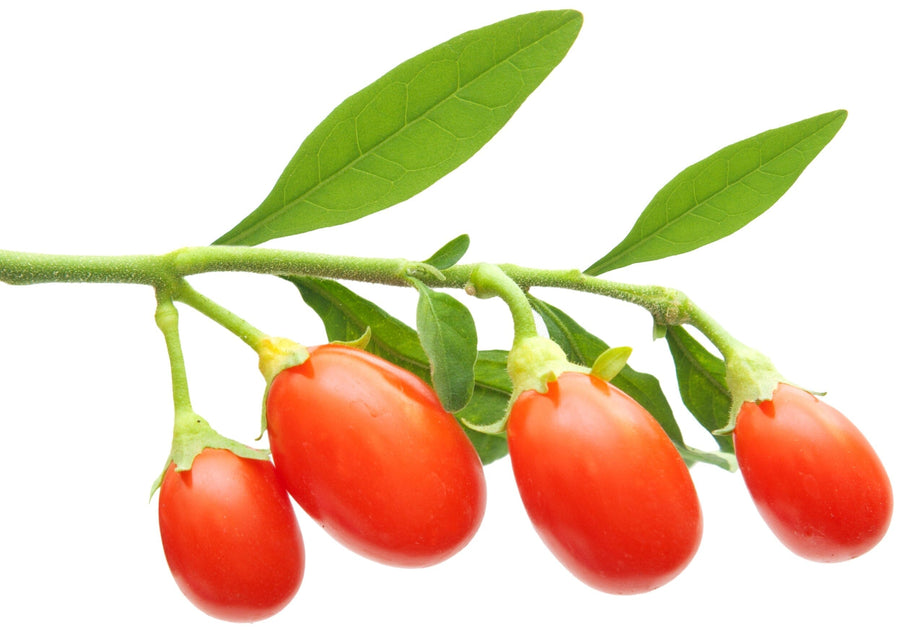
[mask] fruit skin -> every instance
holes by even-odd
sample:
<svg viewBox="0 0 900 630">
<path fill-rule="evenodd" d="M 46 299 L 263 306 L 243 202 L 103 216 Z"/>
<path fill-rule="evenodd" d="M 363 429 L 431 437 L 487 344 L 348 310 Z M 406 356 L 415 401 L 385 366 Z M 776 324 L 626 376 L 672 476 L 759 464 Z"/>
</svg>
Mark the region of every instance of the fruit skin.
<svg viewBox="0 0 900 630">
<path fill-rule="evenodd" d="M 226 621 L 251 622 L 267 618 L 282 609 L 293 597 L 301 584 L 305 563 L 304 546 L 293 505 L 276 475 L 272 462 L 242 458 L 227 450 L 206 448 L 196 457 L 190 470 L 177 472 L 171 463 L 164 476 L 159 493 L 159 525 L 165 556 L 176 583 L 190 601 L 207 614 Z"/>
<path fill-rule="evenodd" d="M 443 409 L 437 396 L 421 379 L 389 362 L 357 348 L 338 345 L 324 345 L 312 349 L 305 363 L 282 371 L 271 382 L 266 401 L 268 436 L 277 472 L 298 504 L 336 539 L 357 553 L 377 561 L 395 566 L 422 567 L 441 562 L 463 548 L 474 535 L 483 518 L 486 502 L 486 487 L 482 465 L 476 451 L 455 418 Z"/>
<path fill-rule="evenodd" d="M 777 387 L 771 400 L 758 403 L 745 402 L 739 410 L 734 431 L 735 452 L 744 480 L 760 514 L 773 532 L 793 552 L 808 559 L 825 562 L 844 561 L 861 555 L 879 542 L 888 529 L 893 507 L 892 489 L 886 471 L 874 450 L 862 434 L 843 414 L 804 390 L 782 383 Z"/>
<path fill-rule="evenodd" d="M 649 591 L 667 583 L 685 568 L 698 549 L 702 533 L 702 516 L 699 501 L 688 469 L 662 428 L 643 407 L 610 383 L 588 374 L 565 372 L 549 383 L 545 394 L 531 389 L 522 393 L 512 406 L 507 430 L 512 467 L 524 506 L 537 532 L 559 561 L 573 574 L 591 587 L 614 594 L 634 594 Z"/>
</svg>

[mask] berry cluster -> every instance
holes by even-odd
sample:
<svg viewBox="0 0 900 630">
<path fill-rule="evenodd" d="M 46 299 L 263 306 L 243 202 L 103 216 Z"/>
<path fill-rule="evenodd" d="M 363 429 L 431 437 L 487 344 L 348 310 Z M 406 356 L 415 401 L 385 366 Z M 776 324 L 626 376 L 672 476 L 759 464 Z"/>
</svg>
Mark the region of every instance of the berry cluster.
<svg viewBox="0 0 900 630">
<path fill-rule="evenodd" d="M 298 590 L 304 571 L 304 546 L 289 495 L 334 538 L 365 557 L 394 566 L 424 567 L 443 561 L 462 549 L 474 536 L 485 512 L 486 490 L 482 464 L 462 428 L 426 383 L 404 369 L 355 347 L 331 344 L 311 349 L 307 359 L 274 375 L 266 394 L 267 429 L 274 462 L 243 458 L 223 449 L 203 449 L 190 470 L 176 472 L 173 463 L 165 473 L 159 496 L 159 522 L 166 557 L 179 588 L 207 614 L 232 621 L 256 621 L 282 610 Z M 632 594 L 653 590 L 679 575 L 697 551 L 703 530 L 700 504 L 687 466 L 659 424 L 634 399 L 595 374 L 575 369 L 547 378 L 544 386 L 519 392 L 510 406 L 506 430 L 512 466 L 523 504 L 541 538 L 564 566 L 588 585 L 609 593 Z M 865 438 L 844 416 L 809 393 L 782 383 L 770 400 L 742 405 L 734 431 L 737 458 L 752 497 L 769 526 L 790 549 L 811 560 L 838 561 L 858 556 L 874 546 L 885 534 L 892 512 L 891 487 L 883 466 Z"/>
</svg>

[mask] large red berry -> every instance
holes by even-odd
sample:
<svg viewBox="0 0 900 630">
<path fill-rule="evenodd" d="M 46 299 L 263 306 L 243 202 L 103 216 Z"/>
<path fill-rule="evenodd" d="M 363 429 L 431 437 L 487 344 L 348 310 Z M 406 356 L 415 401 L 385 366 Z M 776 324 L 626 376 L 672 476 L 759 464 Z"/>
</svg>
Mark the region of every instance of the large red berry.
<svg viewBox="0 0 900 630">
<path fill-rule="evenodd" d="M 829 562 L 851 559 L 869 550 L 880 541 L 888 529 L 893 507 L 892 490 L 886 471 L 872 447 L 858 429 L 842 414 L 810 393 L 786 384 L 779 384 L 771 400 L 758 403 L 745 402 L 737 415 L 734 437 L 736 456 L 748 489 L 760 513 L 770 528 L 787 547 L 799 555 L 813 560 Z"/>
<path fill-rule="evenodd" d="M 267 618 L 282 609 L 297 592 L 303 576 L 305 557 L 302 538 L 293 507 L 270 462 L 239 457 L 229 450 L 205 449 L 196 457 L 190 470 L 177 472 L 173 463 L 165 473 L 159 493 L 159 525 L 165 556 L 176 583 L 192 603 L 211 616 L 230 621 L 250 622 Z"/>
<path fill-rule="evenodd" d="M 453 416 L 445 411 L 435 393 L 417 376 L 369 353 L 342 345 L 326 345 L 311 349 L 309 358 L 301 365 L 281 371 L 271 382 L 266 405 L 269 440 L 277 472 L 296 501 L 337 540 L 359 553 L 377 561 L 398 566 L 427 566 L 448 558 L 466 545 L 481 524 L 486 502 L 486 487 L 481 463 L 475 449 Z"/>
<path fill-rule="evenodd" d="M 523 503 L 540 537 L 565 567 L 588 585 L 607 592 L 625 594 L 645 592 L 663 585 L 683 570 L 698 550 L 702 532 L 702 514 L 691 476 L 671 441 L 653 417 L 629 396 L 607 382 L 590 375 L 566 371 L 549 384 L 545 394 L 530 389 L 521 394 L 512 407 L 508 425 L 508 440 L 512 466 Z"/>
</svg>

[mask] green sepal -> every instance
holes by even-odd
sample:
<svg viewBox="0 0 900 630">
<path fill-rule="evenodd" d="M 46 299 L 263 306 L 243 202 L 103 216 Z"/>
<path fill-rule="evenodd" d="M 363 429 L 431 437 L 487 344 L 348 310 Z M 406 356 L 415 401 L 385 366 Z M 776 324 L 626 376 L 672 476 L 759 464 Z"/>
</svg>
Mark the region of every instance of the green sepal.
<svg viewBox="0 0 900 630">
<path fill-rule="evenodd" d="M 266 337 L 257 344 L 256 348 L 259 358 L 259 369 L 268 384 L 283 370 L 302 364 L 308 359 L 309 353 L 306 347 L 290 339 L 279 337 Z"/>
<path fill-rule="evenodd" d="M 506 410 L 502 419 L 490 425 L 490 430 L 498 434 L 505 432 L 511 409 L 520 394 L 529 390 L 546 393 L 550 382 L 557 380 L 562 373 L 569 372 L 589 373 L 589 369 L 569 361 L 564 350 L 554 341 L 548 338 L 539 336 L 526 336 L 515 342 L 509 352 L 507 359 L 507 369 L 512 385 L 512 390 Z"/>
<path fill-rule="evenodd" d="M 565 353 L 557 343 L 545 337 L 535 336 L 522 339 L 513 346 L 509 353 L 507 367 L 513 386 L 512 401 L 523 391 L 534 390 L 540 393 L 546 393 L 548 383 L 557 379 L 562 373 L 572 371 L 585 373 L 589 372 L 588 368 L 574 364 L 569 361 Z"/>
<path fill-rule="evenodd" d="M 725 377 L 732 400 L 728 425 L 711 433 L 717 437 L 733 433 L 739 411 L 745 402 L 759 402 L 771 399 L 777 386 L 785 380 L 768 357 L 756 350 L 742 344 L 735 343 L 729 350 L 725 360 L 726 372 Z"/>
<path fill-rule="evenodd" d="M 160 474 L 151 486 L 150 501 L 162 482 L 170 464 L 175 463 L 175 471 L 179 472 L 190 470 L 195 458 L 206 448 L 228 450 L 240 457 L 268 461 L 270 452 L 264 449 L 256 449 L 234 440 L 225 437 L 214 430 L 204 418 L 191 411 L 182 414 L 176 418 L 176 430 L 172 443 L 170 453 Z"/>
</svg>

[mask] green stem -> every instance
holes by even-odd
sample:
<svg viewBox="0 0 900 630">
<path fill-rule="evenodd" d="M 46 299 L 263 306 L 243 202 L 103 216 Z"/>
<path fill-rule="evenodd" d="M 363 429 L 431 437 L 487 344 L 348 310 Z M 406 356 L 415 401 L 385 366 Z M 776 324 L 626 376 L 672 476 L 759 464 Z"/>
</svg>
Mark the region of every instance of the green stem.
<svg viewBox="0 0 900 630">
<path fill-rule="evenodd" d="M 268 451 L 257 450 L 218 434 L 207 421 L 194 411 L 190 397 L 188 383 L 179 330 L 179 316 L 170 292 L 163 289 L 157 289 L 156 323 L 164 336 L 170 364 L 174 407 L 174 429 L 171 449 L 162 472 L 152 486 L 151 497 L 162 481 L 170 463 L 174 463 L 176 471 L 189 470 L 196 456 L 206 448 L 218 448 L 230 450 L 239 456 L 248 458 L 268 460 Z"/>
<path fill-rule="evenodd" d="M 308 275 L 403 286 L 406 282 L 407 273 L 422 264 L 394 258 L 372 258 L 312 253 L 284 250 L 235 246 L 206 246 L 181 249 L 170 254 L 173 272 L 179 276 L 184 276 L 215 271 L 237 271 L 273 275 Z"/>
<path fill-rule="evenodd" d="M 736 339 L 681 291 L 667 287 L 652 285 L 641 285 L 611 281 L 584 274 L 576 270 L 546 270 L 520 267 L 515 265 L 499 265 L 503 273 L 519 286 L 526 287 L 542 286 L 580 291 L 608 297 L 640 306 L 649 312 L 656 323 L 665 326 L 689 324 L 695 327 L 717 347 L 726 359 L 735 352 L 744 350 L 745 346 Z M 448 282 L 459 282 L 455 267 L 444 272 Z"/>
<path fill-rule="evenodd" d="M 414 276 L 429 286 L 464 289 L 482 263 L 457 265 L 434 274 L 424 264 L 397 258 L 371 258 L 331 255 L 273 249 L 232 246 L 202 246 L 180 249 L 165 255 L 91 256 L 37 254 L 0 250 L 0 281 L 12 284 L 30 284 L 56 282 L 124 283 L 144 284 L 172 291 L 174 298 L 196 307 L 224 325 L 252 345 L 260 332 L 188 291 L 183 293 L 181 282 L 185 276 L 212 272 L 242 272 L 285 276 L 306 275 L 408 287 L 409 277 Z M 681 292 L 667 287 L 615 282 L 587 275 L 577 270 L 546 270 L 506 264 L 493 266 L 502 272 L 504 285 L 498 292 L 509 304 L 519 328 L 526 332 L 533 324 L 531 313 L 525 307 L 527 300 L 516 287 L 555 287 L 592 293 L 632 303 L 648 310 L 658 324 L 665 326 L 692 324 L 705 335 L 726 355 L 741 345 Z"/>
<path fill-rule="evenodd" d="M 687 322 L 701 332 L 722 354 L 727 363 L 737 354 L 746 349 L 745 345 L 734 337 L 717 322 L 704 311 L 691 302 L 685 306 L 688 313 Z"/>
<path fill-rule="evenodd" d="M 190 398 L 188 383 L 179 332 L 179 316 L 170 296 L 163 292 L 159 292 L 157 298 L 157 306 L 155 314 L 156 324 L 164 335 L 171 371 L 172 389 L 175 412 L 176 433 L 181 429 L 180 425 L 191 421 L 194 414 Z"/>
<path fill-rule="evenodd" d="M 90 256 L 39 254 L 0 250 L 0 280 L 6 283 L 16 285 L 46 283 L 76 283 L 80 282 L 144 284 L 154 286 L 164 285 L 168 275 L 164 257 L 143 255 L 107 256 Z"/>
<path fill-rule="evenodd" d="M 141 255 L 106 256 L 52 255 L 0 250 L 0 281 L 15 285 L 47 283 L 125 283 L 164 286 L 186 276 L 217 271 L 242 272 L 275 275 L 310 275 L 397 285 L 404 285 L 408 274 L 428 266 L 402 259 L 368 258 L 330 255 L 260 248 L 221 246 L 202 246 L 181 249 L 161 256 Z"/>
<path fill-rule="evenodd" d="M 232 312 L 205 296 L 196 291 L 190 284 L 183 280 L 177 285 L 177 290 L 174 297 L 178 301 L 188 305 L 218 323 L 241 339 L 254 350 L 258 350 L 263 339 L 267 338 L 266 334 Z"/>
<path fill-rule="evenodd" d="M 519 284 L 514 281 L 497 265 L 483 263 L 476 266 L 471 273 L 465 287 L 467 292 L 480 298 L 500 297 L 508 306 L 512 316 L 514 327 L 514 338 L 513 345 L 517 345 L 524 339 L 537 336 L 537 330 L 532 309 L 529 300 Z"/>
<path fill-rule="evenodd" d="M 577 270 L 546 270 L 506 264 L 499 266 L 504 273 L 521 287 L 554 287 L 596 294 L 635 304 L 648 310 L 657 322 L 664 325 L 671 325 L 686 323 L 687 317 L 686 309 L 689 305 L 689 300 L 682 292 L 666 287 L 651 285 L 641 285 L 611 281 L 587 275 Z M 456 280 L 453 270 L 445 270 L 448 281 Z"/>
</svg>

